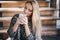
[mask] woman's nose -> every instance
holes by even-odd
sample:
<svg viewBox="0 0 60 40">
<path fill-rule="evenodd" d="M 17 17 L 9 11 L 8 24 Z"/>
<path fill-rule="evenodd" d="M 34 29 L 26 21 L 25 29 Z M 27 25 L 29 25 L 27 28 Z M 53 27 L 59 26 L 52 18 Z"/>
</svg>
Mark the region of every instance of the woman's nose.
<svg viewBox="0 0 60 40">
<path fill-rule="evenodd" d="M 27 12 L 28 12 L 27 8 L 26 11 Z"/>
</svg>

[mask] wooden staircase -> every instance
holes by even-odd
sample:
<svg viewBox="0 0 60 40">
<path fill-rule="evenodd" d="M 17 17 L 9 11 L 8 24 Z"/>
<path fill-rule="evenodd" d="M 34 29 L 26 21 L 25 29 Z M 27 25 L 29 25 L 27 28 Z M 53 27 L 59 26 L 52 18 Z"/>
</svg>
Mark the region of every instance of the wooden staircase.
<svg viewBox="0 0 60 40">
<path fill-rule="evenodd" d="M 49 6 L 49 2 L 47 1 L 38 1 L 39 6 L 40 8 L 39 7 L 40 12 L 41 16 L 40 14 L 41 18 L 42 26 L 41 25 L 42 29 L 42 35 L 46 35 L 44 36 L 49 35 L 56 35 L 56 21 L 57 17 L 54 17 L 55 12 L 55 8 L 50 8 Z M 2 12 L 2 17 L 0 17 L 0 21 L 3 22 L 3 27 L 0 28 L 0 33 L 6 33 L 7 35 L 7 31 L 9 27 L 11 19 L 13 16 L 13 15 L 18 14 L 20 14 L 22 12 L 24 5 L 26 1 L 21 1 L 9 2 L 5 1 L 7 2 L 1 2 L 1 5 L 0 12 Z"/>
</svg>

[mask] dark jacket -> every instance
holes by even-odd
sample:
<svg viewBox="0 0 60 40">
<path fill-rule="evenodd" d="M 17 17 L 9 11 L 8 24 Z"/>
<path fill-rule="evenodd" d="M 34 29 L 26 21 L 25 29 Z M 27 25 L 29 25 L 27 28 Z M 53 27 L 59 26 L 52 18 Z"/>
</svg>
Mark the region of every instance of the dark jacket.
<svg viewBox="0 0 60 40">
<path fill-rule="evenodd" d="M 10 37 L 14 39 L 12 40 L 34 40 L 35 39 L 33 35 L 32 34 L 32 23 L 31 18 L 28 19 L 28 23 L 31 33 L 27 38 L 24 27 L 25 26 L 20 24 L 17 29 L 16 32 L 13 32 L 13 29 L 12 29 L 14 25 L 15 24 L 17 19 L 19 16 L 19 14 L 17 14 L 13 16 L 11 20 L 9 28 L 7 32 Z M 21 28 L 21 26 L 22 26 L 22 27 Z"/>
</svg>

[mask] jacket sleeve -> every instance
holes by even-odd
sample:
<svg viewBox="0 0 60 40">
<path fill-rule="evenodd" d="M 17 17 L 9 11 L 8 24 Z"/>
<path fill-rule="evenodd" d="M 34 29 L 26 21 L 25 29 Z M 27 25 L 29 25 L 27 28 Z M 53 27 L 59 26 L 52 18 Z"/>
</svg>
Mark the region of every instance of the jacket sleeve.
<svg viewBox="0 0 60 40">
<path fill-rule="evenodd" d="M 17 19 L 17 15 L 14 15 L 11 20 L 9 28 L 8 28 L 7 32 L 10 37 L 14 37 L 15 33 L 14 31 L 13 33 L 13 29 L 12 29 L 14 25 L 15 24 Z"/>
<path fill-rule="evenodd" d="M 35 37 L 31 34 L 26 38 L 29 40 L 35 40 Z"/>
</svg>

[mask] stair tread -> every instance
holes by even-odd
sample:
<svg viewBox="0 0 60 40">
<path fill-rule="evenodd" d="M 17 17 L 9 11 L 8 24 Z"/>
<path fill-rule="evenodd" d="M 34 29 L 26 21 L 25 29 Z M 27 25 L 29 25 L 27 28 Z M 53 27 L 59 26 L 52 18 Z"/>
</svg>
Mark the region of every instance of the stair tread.
<svg viewBox="0 0 60 40">
<path fill-rule="evenodd" d="M 0 8 L 0 11 L 23 11 L 24 8 Z M 46 7 L 42 7 L 44 8 L 39 8 L 40 11 L 47 10 L 55 10 L 57 9 Z"/>
<path fill-rule="evenodd" d="M 10 21 L 12 17 L 0 17 L 0 21 L 9 20 Z M 41 20 L 48 19 L 59 19 L 56 17 L 40 17 Z"/>
</svg>

